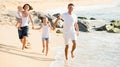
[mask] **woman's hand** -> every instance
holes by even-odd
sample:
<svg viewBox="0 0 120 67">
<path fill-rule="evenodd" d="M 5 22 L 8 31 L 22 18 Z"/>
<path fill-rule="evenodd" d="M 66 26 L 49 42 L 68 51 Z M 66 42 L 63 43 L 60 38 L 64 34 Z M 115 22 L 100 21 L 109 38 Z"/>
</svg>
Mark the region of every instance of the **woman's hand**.
<svg viewBox="0 0 120 67">
<path fill-rule="evenodd" d="M 32 29 L 34 29 L 34 26 L 32 26 Z"/>
</svg>

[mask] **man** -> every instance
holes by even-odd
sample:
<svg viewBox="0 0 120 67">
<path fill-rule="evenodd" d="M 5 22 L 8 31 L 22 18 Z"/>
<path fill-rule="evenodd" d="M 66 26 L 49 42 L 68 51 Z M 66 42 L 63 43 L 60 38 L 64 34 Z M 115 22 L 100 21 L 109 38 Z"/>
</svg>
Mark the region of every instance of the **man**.
<svg viewBox="0 0 120 67">
<path fill-rule="evenodd" d="M 79 30 L 77 22 L 77 17 L 74 13 L 73 15 L 74 4 L 70 3 L 69 5 L 68 3 L 68 12 L 62 14 L 61 17 L 58 17 L 55 22 L 55 26 L 57 24 L 58 20 L 63 19 L 64 20 L 63 29 L 63 34 L 65 45 L 65 59 L 68 60 L 68 53 L 69 43 L 69 39 L 71 39 L 73 44 L 72 47 L 71 53 L 71 57 L 74 58 L 74 51 L 76 47 L 76 41 L 77 37 L 76 39 L 76 33 L 78 37 L 79 35 Z M 76 31 L 75 32 L 75 30 L 76 30 Z"/>
</svg>

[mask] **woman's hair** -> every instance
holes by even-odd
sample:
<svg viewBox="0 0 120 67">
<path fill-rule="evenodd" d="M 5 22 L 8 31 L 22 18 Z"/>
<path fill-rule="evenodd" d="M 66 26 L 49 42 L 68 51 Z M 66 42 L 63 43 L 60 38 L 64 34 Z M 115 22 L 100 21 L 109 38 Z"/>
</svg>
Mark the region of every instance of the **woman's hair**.
<svg viewBox="0 0 120 67">
<path fill-rule="evenodd" d="M 24 9 L 26 5 L 30 6 L 29 7 L 29 10 L 33 10 L 32 6 L 29 5 L 29 4 L 24 4 L 23 9 Z"/>
</svg>

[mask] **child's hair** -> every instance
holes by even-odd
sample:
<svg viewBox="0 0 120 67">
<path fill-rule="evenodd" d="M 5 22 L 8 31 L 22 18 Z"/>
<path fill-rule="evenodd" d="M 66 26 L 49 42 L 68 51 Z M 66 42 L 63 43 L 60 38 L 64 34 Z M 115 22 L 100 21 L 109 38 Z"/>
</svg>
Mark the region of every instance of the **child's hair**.
<svg viewBox="0 0 120 67">
<path fill-rule="evenodd" d="M 20 6 L 18 6 L 17 9 L 19 10 L 24 9 Z"/>
<path fill-rule="evenodd" d="M 26 5 L 30 6 L 29 7 L 29 10 L 33 10 L 32 6 L 29 5 L 29 4 L 24 4 L 23 9 L 24 9 Z"/>
<path fill-rule="evenodd" d="M 47 23 L 49 23 L 48 18 L 46 17 L 42 17 L 42 22 L 43 24 L 43 19 L 47 19 Z"/>
</svg>

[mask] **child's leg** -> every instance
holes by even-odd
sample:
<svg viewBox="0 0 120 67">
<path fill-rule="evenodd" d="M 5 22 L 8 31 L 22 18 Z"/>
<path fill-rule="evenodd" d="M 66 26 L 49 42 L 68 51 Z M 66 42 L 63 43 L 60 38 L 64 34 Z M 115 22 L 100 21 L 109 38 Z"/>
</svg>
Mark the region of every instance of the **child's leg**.
<svg viewBox="0 0 120 67">
<path fill-rule="evenodd" d="M 46 40 L 46 57 L 48 53 L 48 48 L 49 40 Z"/>
<path fill-rule="evenodd" d="M 42 40 L 42 44 L 43 48 L 42 53 L 44 53 L 45 45 L 44 44 L 44 40 Z"/>
<path fill-rule="evenodd" d="M 22 22 L 20 18 L 17 18 L 17 21 L 16 26 L 17 26 L 20 31 L 22 29 L 20 28 L 22 24 Z"/>
</svg>

